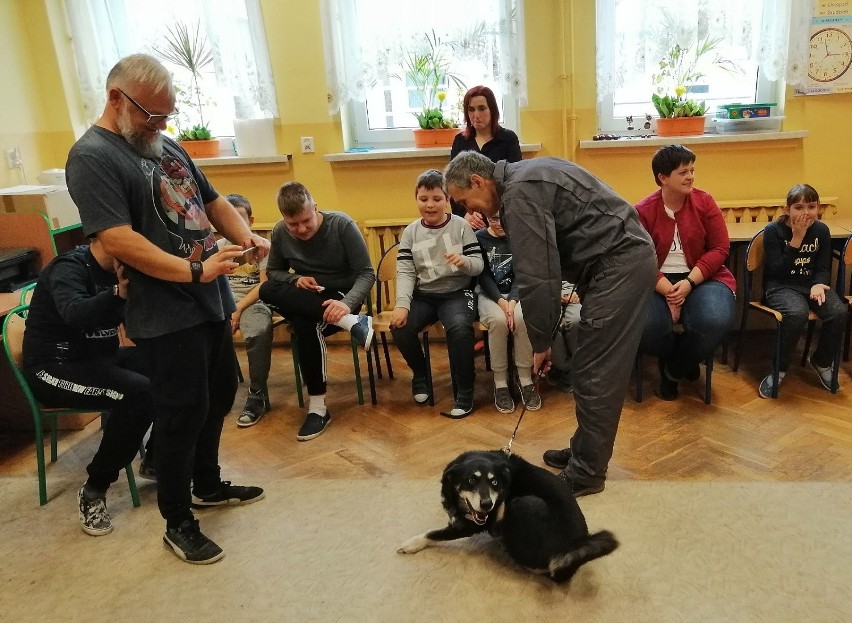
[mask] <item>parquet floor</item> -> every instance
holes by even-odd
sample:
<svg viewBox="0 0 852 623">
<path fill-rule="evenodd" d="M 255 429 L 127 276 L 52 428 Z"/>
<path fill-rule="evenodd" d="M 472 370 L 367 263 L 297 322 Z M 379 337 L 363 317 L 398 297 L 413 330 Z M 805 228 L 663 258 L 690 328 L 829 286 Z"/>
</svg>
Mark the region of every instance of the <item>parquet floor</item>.
<svg viewBox="0 0 852 623">
<path fill-rule="evenodd" d="M 703 381 L 682 384 L 680 400 L 664 403 L 652 394 L 657 375 L 655 359 L 645 357 L 644 402 L 638 405 L 634 399 L 635 378 L 631 380 L 608 478 L 621 480 L 762 481 L 852 481 L 852 363 L 844 362 L 840 377 L 841 392 L 832 396 L 819 385 L 812 370 L 795 365 L 781 386 L 781 398 L 775 401 L 759 399 L 755 386 L 764 373 L 769 353 L 751 347 L 736 375 L 717 359 L 713 377 L 713 405 L 704 405 L 701 396 Z M 234 420 L 245 398 L 246 386 L 241 384 L 233 412 L 226 421 L 221 450 L 224 477 L 261 484 L 266 479 L 306 478 L 327 479 L 378 479 L 391 476 L 437 479 L 446 463 L 463 450 L 504 447 L 520 414 L 502 415 L 493 408 L 490 377 L 481 358 L 477 359 L 476 411 L 467 418 L 456 422 L 440 416 L 438 411 L 449 408 L 451 385 L 444 346 L 437 342 L 432 349 L 437 405 L 418 408 L 410 398 L 410 373 L 397 351 L 392 350 L 395 378 L 378 380 L 378 406 L 369 405 L 365 356 L 362 360 L 366 405 L 357 405 L 350 348 L 330 345 L 328 404 L 334 419 L 325 433 L 312 441 L 300 443 L 294 437 L 306 411 L 297 406 L 289 348 L 276 346 L 269 386 L 273 408 L 254 428 L 238 429 Z M 539 465 L 543 450 L 564 446 L 575 427 L 573 398 L 542 384 L 543 408 L 524 417 L 513 450 Z M 96 423 L 84 430 L 62 434 L 59 462 L 49 467 L 48 478 L 60 476 L 82 479 L 99 437 Z M 19 476 L 36 474 L 31 434 L 0 434 L 0 476 Z M 243 370 L 247 370 L 244 351 L 238 350 Z M 750 345 L 768 341 L 749 337 Z"/>
</svg>

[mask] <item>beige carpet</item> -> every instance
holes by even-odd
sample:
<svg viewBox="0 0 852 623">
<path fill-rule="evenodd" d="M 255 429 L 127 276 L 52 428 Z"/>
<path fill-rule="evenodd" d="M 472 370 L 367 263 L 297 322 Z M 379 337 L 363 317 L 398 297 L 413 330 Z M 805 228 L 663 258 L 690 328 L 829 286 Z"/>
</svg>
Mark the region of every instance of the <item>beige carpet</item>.
<svg viewBox="0 0 852 623">
<path fill-rule="evenodd" d="M 132 509 L 125 482 L 119 481 L 108 498 L 117 529 L 110 535 L 93 539 L 80 531 L 74 506 L 77 483 L 50 480 L 51 493 L 60 492 L 45 508 L 36 507 L 35 481 L 29 478 L 0 478 L 0 617 L 5 621 L 426 621 L 643 621 L 656 622 L 707 621 L 836 622 L 852 620 L 852 484 L 825 484 L 612 482 L 603 494 L 580 499 L 591 529 L 612 529 L 623 544 L 614 554 L 583 567 L 570 586 L 557 586 L 514 567 L 490 538 L 480 538 L 406 556 L 396 554 L 396 546 L 409 536 L 444 524 L 437 481 L 376 480 L 354 482 L 301 480 L 267 482 L 267 499 L 248 507 L 208 510 L 200 514 L 203 530 L 226 550 L 226 558 L 213 566 L 193 566 L 180 562 L 161 545 L 162 523 L 156 508 L 154 487 L 144 481 L 142 508 Z"/>
</svg>

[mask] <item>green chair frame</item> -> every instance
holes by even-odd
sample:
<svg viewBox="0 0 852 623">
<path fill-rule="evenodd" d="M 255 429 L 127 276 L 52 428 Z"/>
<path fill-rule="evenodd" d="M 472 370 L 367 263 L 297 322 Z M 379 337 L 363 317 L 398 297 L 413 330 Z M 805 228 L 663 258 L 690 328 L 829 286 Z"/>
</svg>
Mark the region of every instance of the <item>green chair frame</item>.
<svg viewBox="0 0 852 623">
<path fill-rule="evenodd" d="M 9 311 L 3 321 L 2 334 L 4 350 L 15 378 L 21 389 L 32 414 L 35 431 L 35 444 L 38 473 L 39 502 L 42 506 L 47 504 L 46 470 L 44 448 L 43 421 L 47 421 L 50 427 L 50 462 L 56 462 L 58 454 L 58 430 L 57 419 L 59 416 L 94 412 L 92 409 L 58 408 L 43 408 L 35 398 L 29 385 L 20 368 L 23 331 L 29 306 L 21 305 Z M 128 465 L 125 469 L 131 496 L 134 507 L 141 506 L 132 466 Z"/>
</svg>

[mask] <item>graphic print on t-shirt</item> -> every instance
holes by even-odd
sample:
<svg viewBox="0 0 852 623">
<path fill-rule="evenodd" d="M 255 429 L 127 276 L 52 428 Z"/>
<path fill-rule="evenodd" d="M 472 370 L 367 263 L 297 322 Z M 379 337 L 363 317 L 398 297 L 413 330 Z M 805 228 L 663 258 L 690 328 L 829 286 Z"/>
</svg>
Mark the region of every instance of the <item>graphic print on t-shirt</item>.
<svg viewBox="0 0 852 623">
<path fill-rule="evenodd" d="M 158 215 L 172 238 L 172 247 L 177 255 L 190 259 L 202 259 L 210 255 L 207 251 L 215 249 L 216 245 L 215 237 L 200 198 L 197 185 L 186 165 L 176 158 L 165 152 L 158 166 L 151 170 L 154 193 L 154 201 Z"/>
<path fill-rule="evenodd" d="M 797 255 L 793 262 L 793 267 L 790 272 L 791 275 L 797 275 L 805 277 L 811 277 L 813 273 L 813 261 L 820 247 L 819 243 L 819 239 L 814 239 L 813 243 L 805 244 L 803 243 L 800 247 Z"/>
</svg>

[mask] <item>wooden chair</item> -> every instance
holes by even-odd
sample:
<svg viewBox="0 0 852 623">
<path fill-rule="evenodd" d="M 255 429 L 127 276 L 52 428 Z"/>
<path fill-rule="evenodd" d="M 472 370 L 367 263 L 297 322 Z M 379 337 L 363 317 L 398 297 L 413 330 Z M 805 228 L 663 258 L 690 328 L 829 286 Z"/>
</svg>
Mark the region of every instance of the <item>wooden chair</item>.
<svg viewBox="0 0 852 623">
<path fill-rule="evenodd" d="M 733 371 L 737 373 L 743 345 L 749 310 L 753 309 L 771 317 L 775 320 L 775 343 L 772 364 L 773 388 L 772 398 L 777 398 L 779 385 L 781 341 L 781 324 L 784 318 L 780 312 L 766 305 L 761 302 L 762 296 L 752 301 L 752 289 L 754 273 L 762 267 L 764 262 L 764 232 L 760 231 L 754 236 L 748 246 L 744 279 L 744 299 L 742 317 L 733 367 Z M 838 362 L 841 345 L 838 344 L 837 353 L 833 367 L 832 386 L 836 388 L 839 368 Z M 808 315 L 809 326 L 817 320 L 818 316 L 812 311 Z M 837 393 L 835 388 L 831 393 Z"/>
<path fill-rule="evenodd" d="M 41 506 L 47 504 L 46 473 L 44 450 L 43 425 L 46 420 L 50 426 L 51 449 L 50 456 L 51 462 L 57 461 L 57 416 L 85 413 L 91 413 L 94 409 L 60 408 L 50 408 L 42 407 L 35 398 L 21 370 L 23 337 L 28 309 L 27 305 L 21 305 L 10 311 L 4 319 L 2 331 L 4 349 L 15 378 L 21 389 L 32 414 L 35 431 L 35 444 L 38 473 L 39 501 Z M 125 470 L 134 507 L 140 507 L 140 502 L 132 466 L 128 465 Z"/>
</svg>

